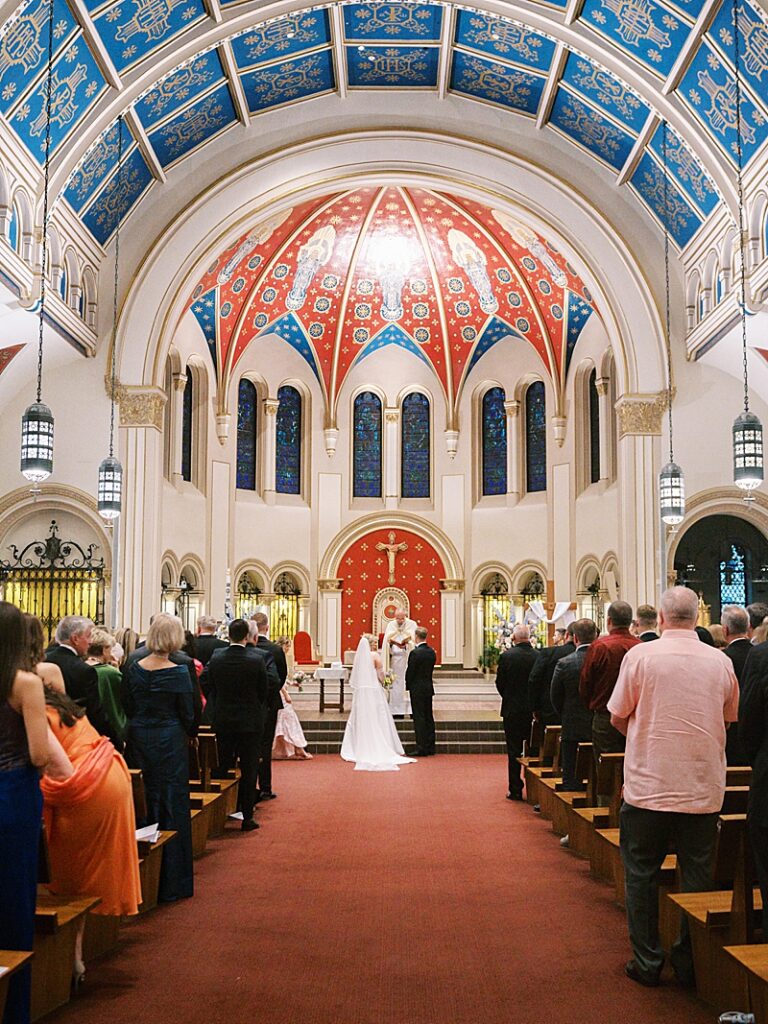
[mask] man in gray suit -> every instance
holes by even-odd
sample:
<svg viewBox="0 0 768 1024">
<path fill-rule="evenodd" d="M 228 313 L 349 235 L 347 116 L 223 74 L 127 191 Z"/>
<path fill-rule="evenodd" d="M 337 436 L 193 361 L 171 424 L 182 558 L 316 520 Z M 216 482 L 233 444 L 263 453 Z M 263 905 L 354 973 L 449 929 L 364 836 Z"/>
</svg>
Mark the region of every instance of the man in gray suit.
<svg viewBox="0 0 768 1024">
<path fill-rule="evenodd" d="M 562 722 L 561 737 L 561 762 L 563 770 L 563 791 L 580 791 L 584 785 L 575 776 L 578 743 L 592 741 L 592 714 L 581 700 L 579 693 L 579 682 L 581 670 L 588 648 L 598 635 L 597 627 L 591 619 L 584 618 L 572 623 L 576 651 L 556 663 L 551 686 L 551 701 Z"/>
</svg>

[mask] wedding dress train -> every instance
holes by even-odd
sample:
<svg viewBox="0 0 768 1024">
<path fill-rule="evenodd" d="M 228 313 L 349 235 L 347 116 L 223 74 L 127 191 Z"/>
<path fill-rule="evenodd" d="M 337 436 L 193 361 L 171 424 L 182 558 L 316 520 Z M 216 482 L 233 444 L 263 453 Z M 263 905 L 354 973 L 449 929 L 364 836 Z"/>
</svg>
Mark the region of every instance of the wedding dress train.
<svg viewBox="0 0 768 1024">
<path fill-rule="evenodd" d="M 413 759 L 406 757 L 383 689 L 378 679 L 369 642 L 363 637 L 358 646 L 353 665 L 350 681 L 353 697 L 350 715 L 346 727 L 340 756 L 345 760 L 355 762 L 355 771 L 398 771 L 401 764 L 412 763 Z"/>
</svg>

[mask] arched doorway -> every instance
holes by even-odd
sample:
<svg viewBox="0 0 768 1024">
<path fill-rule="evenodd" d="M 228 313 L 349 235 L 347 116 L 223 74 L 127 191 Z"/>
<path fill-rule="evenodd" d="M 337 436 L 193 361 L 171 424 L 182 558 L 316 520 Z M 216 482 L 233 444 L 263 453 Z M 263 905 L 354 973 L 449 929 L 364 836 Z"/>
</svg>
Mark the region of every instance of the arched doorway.
<svg viewBox="0 0 768 1024">
<path fill-rule="evenodd" d="M 736 516 L 714 515 L 703 518 L 691 526 L 682 537 L 675 554 L 674 565 L 677 582 L 690 587 L 701 595 L 704 605 L 709 607 L 710 622 L 720 622 L 721 607 L 726 604 L 745 604 L 768 600 L 768 540 L 754 525 Z"/>
</svg>

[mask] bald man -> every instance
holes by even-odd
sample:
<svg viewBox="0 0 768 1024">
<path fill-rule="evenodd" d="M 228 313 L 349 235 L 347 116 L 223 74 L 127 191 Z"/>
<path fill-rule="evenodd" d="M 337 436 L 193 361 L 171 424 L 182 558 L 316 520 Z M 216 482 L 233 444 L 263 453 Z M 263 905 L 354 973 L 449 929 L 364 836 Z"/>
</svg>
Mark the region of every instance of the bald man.
<svg viewBox="0 0 768 1024">
<path fill-rule="evenodd" d="M 523 800 L 523 786 L 520 766 L 517 759 L 522 753 L 524 743 L 530 732 L 532 714 L 529 697 L 529 679 L 539 653 L 531 646 L 529 628 L 523 625 L 515 625 L 512 635 L 513 647 L 500 655 L 496 678 L 496 687 L 502 699 L 501 716 L 503 720 L 508 756 L 508 800 Z"/>
</svg>

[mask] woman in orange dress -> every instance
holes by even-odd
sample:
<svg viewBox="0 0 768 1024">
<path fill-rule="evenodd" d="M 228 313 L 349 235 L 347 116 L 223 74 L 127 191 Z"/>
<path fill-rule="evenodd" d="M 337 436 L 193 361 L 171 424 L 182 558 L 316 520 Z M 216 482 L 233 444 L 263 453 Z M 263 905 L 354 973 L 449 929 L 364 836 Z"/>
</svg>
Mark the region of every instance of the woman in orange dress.
<svg viewBox="0 0 768 1024">
<path fill-rule="evenodd" d="M 136 915 L 141 899 L 135 818 L 130 776 L 124 761 L 108 739 L 99 735 L 85 716 L 85 711 L 68 697 L 48 688 L 46 692 L 47 716 L 54 742 L 54 764 L 41 781 L 44 800 L 44 815 L 51 865 L 51 880 L 48 887 L 53 893 L 69 896 L 98 896 L 101 901 L 92 913 L 103 915 Z M 82 927 L 75 950 L 74 981 L 77 986 L 85 973 L 82 957 Z"/>
</svg>

